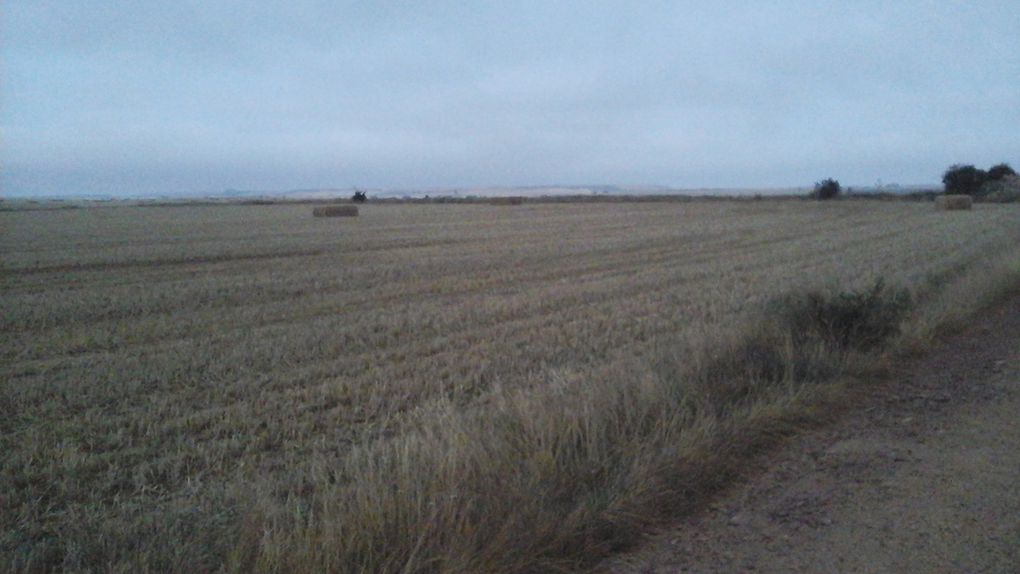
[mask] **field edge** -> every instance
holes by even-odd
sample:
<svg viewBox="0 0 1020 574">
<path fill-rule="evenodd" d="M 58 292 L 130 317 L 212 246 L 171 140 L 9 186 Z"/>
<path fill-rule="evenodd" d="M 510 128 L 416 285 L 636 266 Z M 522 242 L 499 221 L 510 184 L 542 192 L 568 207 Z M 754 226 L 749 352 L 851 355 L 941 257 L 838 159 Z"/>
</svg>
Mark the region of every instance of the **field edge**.
<svg viewBox="0 0 1020 574">
<path fill-rule="evenodd" d="M 513 392 L 499 398 L 483 416 L 446 411 L 405 437 L 364 446 L 349 465 L 332 473 L 350 478 L 342 484 L 324 484 L 307 507 L 259 498 L 228 564 L 231 571 L 281 571 L 290 570 L 445 572 L 570 571 L 589 567 L 634 544 L 678 516 L 705 505 L 715 493 L 741 476 L 749 458 L 771 450 L 787 437 L 830 420 L 854 404 L 854 395 L 889 381 L 887 374 L 899 359 L 922 352 L 937 337 L 1020 288 L 1020 256 L 1002 255 L 979 261 L 923 287 L 917 306 L 901 326 L 901 334 L 876 351 L 826 354 L 813 343 L 803 350 L 809 360 L 836 361 L 835 368 L 811 372 L 813 380 L 795 380 L 797 352 L 778 348 L 788 368 L 772 380 L 756 372 L 741 382 L 734 398 L 703 396 L 707 383 L 718 384 L 718 360 L 758 335 L 758 323 L 741 339 L 722 342 L 726 353 L 711 353 L 693 368 L 675 364 L 636 371 L 629 386 L 607 381 L 588 381 L 583 393 L 566 386 L 552 396 L 533 397 Z M 740 372 L 742 363 L 722 366 L 725 376 Z"/>
</svg>

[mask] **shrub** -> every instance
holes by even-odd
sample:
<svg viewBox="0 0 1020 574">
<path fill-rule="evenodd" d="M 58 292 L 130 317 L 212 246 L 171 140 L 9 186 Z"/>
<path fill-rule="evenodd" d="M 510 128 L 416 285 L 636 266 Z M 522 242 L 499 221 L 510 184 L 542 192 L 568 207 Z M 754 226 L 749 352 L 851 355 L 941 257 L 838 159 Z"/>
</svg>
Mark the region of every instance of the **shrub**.
<svg viewBox="0 0 1020 574">
<path fill-rule="evenodd" d="M 889 289 L 880 278 L 871 289 L 833 293 L 815 291 L 789 296 L 775 303 L 772 310 L 775 316 L 792 336 L 797 347 L 806 344 L 815 339 L 831 351 L 845 351 L 850 350 L 865 351 L 873 349 L 898 332 L 900 323 L 911 303 L 911 297 L 905 289 Z"/>
<path fill-rule="evenodd" d="M 988 175 L 984 170 L 977 169 L 974 165 L 955 164 L 947 169 L 943 176 L 942 180 L 947 194 L 962 194 L 973 195 L 978 194 Z"/>
<path fill-rule="evenodd" d="M 768 306 L 757 327 L 752 329 L 742 338 L 722 347 L 709 358 L 693 376 L 696 383 L 686 389 L 697 396 L 699 403 L 721 413 L 734 405 L 753 399 L 760 392 L 781 383 L 826 381 L 836 375 L 841 367 L 841 356 L 850 351 L 871 352 L 899 333 L 901 323 L 913 303 L 907 289 L 890 289 L 880 278 L 871 288 L 859 291 L 830 292 L 817 290 L 794 294 L 775 300 Z"/>
<path fill-rule="evenodd" d="M 1007 176 L 1016 176 L 1017 174 L 1009 164 L 1005 163 L 1000 163 L 990 168 L 987 173 L 987 180 L 992 181 L 999 181 L 1003 179 Z"/>
<path fill-rule="evenodd" d="M 841 193 L 841 187 L 838 181 L 832 178 L 828 178 L 821 181 L 816 182 L 811 197 L 818 200 L 826 200 L 836 198 Z"/>
</svg>

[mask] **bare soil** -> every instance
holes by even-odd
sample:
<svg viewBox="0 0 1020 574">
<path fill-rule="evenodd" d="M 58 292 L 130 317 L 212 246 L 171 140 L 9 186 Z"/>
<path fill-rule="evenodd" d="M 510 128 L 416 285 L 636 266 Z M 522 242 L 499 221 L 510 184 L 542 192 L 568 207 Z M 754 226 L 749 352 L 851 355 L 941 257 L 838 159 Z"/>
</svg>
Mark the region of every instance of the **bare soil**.
<svg viewBox="0 0 1020 574">
<path fill-rule="evenodd" d="M 919 358 L 905 362 L 876 394 L 834 424 L 799 437 L 757 462 L 747 481 L 732 488 L 712 505 L 660 535 L 643 548 L 608 565 L 608 571 L 633 573 L 700 572 L 1020 572 L 1020 296 L 982 315 L 965 331 L 952 335 Z"/>
</svg>

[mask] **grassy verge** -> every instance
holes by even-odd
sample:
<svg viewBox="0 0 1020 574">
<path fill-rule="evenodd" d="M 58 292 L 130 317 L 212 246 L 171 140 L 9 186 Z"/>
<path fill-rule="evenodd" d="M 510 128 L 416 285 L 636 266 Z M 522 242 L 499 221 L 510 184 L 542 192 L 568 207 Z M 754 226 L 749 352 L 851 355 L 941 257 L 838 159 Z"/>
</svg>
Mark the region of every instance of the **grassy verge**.
<svg viewBox="0 0 1020 574">
<path fill-rule="evenodd" d="M 1013 253 L 1005 253 L 937 280 L 934 286 L 924 293 L 924 301 L 903 328 L 903 334 L 898 340 L 894 350 L 899 353 L 923 352 L 933 339 L 963 326 L 971 316 L 995 303 L 1003 298 L 1020 290 L 1020 255 Z"/>
<path fill-rule="evenodd" d="M 466 411 L 449 406 L 421 418 L 410 433 L 360 446 L 342 463 L 321 466 L 307 481 L 314 486 L 310 495 L 286 498 L 261 493 L 229 565 L 239 571 L 432 572 L 483 572 L 571 571 L 590 566 L 602 558 L 633 543 L 650 528 L 695 507 L 739 472 L 748 457 L 800 428 L 825 419 L 852 389 L 874 375 L 875 367 L 890 356 L 917 351 L 948 326 L 960 322 L 1020 284 L 1020 257 L 1005 256 L 943 278 L 915 294 L 878 284 L 865 291 L 794 293 L 773 303 L 740 332 L 705 344 L 661 351 L 654 362 L 638 361 L 591 379 L 559 373 L 547 390 L 499 393 L 479 408 Z"/>
</svg>

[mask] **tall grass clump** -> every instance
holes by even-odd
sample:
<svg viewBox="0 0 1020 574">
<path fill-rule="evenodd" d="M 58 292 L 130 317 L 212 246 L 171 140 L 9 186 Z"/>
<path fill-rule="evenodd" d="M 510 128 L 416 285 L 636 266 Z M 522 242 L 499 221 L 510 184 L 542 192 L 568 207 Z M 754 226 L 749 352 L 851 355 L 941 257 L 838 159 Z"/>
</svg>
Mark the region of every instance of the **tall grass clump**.
<svg viewBox="0 0 1020 574">
<path fill-rule="evenodd" d="M 898 333 L 899 325 L 910 305 L 911 297 L 907 289 L 891 289 L 880 279 L 869 289 L 841 292 L 835 294 L 816 291 L 796 294 L 783 298 L 774 306 L 773 314 L 794 337 L 797 345 L 803 345 L 816 340 L 832 350 L 851 350 L 866 351 L 874 349 Z"/>
<path fill-rule="evenodd" d="M 738 472 L 747 456 L 822 414 L 819 407 L 835 392 L 850 355 L 876 351 L 896 333 L 911 303 L 908 293 L 879 283 L 860 292 L 806 292 L 777 300 L 743 331 L 708 346 L 667 351 L 655 361 L 620 366 L 598 373 L 558 373 L 540 390 L 496 393 L 479 408 L 459 409 L 449 406 L 422 415 L 406 433 L 358 446 L 348 458 L 323 466 L 307 480 L 314 486 L 310 497 L 263 494 L 230 566 L 239 571 L 428 572 L 499 572 L 568 571 L 589 566 L 614 551 L 628 546 L 651 527 L 694 506 Z"/>
</svg>

